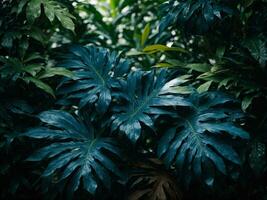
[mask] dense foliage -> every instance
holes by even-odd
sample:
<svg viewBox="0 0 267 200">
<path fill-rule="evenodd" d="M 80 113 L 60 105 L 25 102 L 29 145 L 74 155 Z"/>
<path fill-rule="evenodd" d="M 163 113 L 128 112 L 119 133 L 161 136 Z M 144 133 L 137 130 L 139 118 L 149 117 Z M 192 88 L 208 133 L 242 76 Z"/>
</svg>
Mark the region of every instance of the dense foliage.
<svg viewBox="0 0 267 200">
<path fill-rule="evenodd" d="M 267 0 L 261 0 L 137 0 L 101 0 L 97 1 L 75 0 L 3 0 L 0 4 L 0 188 L 0 199 L 128 199 L 132 200 L 229 199 L 267 199 L 267 164 L 266 160 L 267 130 Z"/>
</svg>

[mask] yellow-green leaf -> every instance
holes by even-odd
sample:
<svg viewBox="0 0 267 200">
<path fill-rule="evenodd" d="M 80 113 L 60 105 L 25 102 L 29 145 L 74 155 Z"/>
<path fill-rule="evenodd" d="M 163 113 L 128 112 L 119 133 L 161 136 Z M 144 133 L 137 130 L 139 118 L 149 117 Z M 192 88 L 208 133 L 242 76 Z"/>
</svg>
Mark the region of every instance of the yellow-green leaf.
<svg viewBox="0 0 267 200">
<path fill-rule="evenodd" d="M 164 45 L 158 44 L 153 44 L 155 45 L 150 45 L 145 47 L 143 50 L 143 51 L 147 53 L 151 53 L 151 52 L 153 53 L 161 51 L 163 52 L 166 51 L 175 51 L 184 53 L 188 52 L 185 49 L 177 47 L 169 47 Z"/>
<path fill-rule="evenodd" d="M 172 64 L 168 63 L 159 63 L 157 64 L 153 67 L 161 68 L 165 68 L 174 67 Z"/>
<path fill-rule="evenodd" d="M 141 46 L 144 46 L 147 40 L 150 33 L 150 24 L 148 23 L 145 27 L 143 33 L 142 32 L 141 42 Z"/>
</svg>

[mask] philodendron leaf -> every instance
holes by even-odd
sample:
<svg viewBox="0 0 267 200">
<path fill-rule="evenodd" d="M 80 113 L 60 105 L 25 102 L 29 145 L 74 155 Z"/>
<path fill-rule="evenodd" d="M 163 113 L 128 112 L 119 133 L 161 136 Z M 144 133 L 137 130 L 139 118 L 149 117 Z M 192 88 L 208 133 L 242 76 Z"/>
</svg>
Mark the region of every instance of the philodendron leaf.
<svg viewBox="0 0 267 200">
<path fill-rule="evenodd" d="M 162 70 L 158 75 L 154 72 L 148 72 L 148 73 L 139 71 L 131 73 L 128 77 L 127 82 L 123 87 L 122 91 L 123 97 L 127 103 L 122 105 L 118 105 L 113 108 L 114 114 L 112 117 L 112 131 L 118 130 L 125 134 L 132 142 L 136 142 L 140 137 L 143 124 L 153 129 L 154 129 L 154 123 L 152 118 L 156 115 L 173 115 L 167 108 L 178 106 L 190 106 L 191 104 L 186 99 L 181 96 L 179 96 L 179 92 L 174 89 L 174 87 L 184 82 L 178 78 L 168 81 L 166 77 L 166 71 Z"/>
<path fill-rule="evenodd" d="M 234 164 L 240 165 L 241 161 L 237 153 L 232 146 L 237 139 L 248 140 L 250 135 L 232 122 L 244 115 L 232 115 L 238 111 L 229 109 L 227 105 L 234 102 L 234 100 L 218 92 L 207 92 L 199 95 L 194 95 L 191 97 L 193 105 L 191 111 L 178 114 L 180 115 L 175 126 L 166 131 L 163 135 L 158 146 L 158 154 L 164 161 L 167 166 L 175 165 L 181 176 L 189 183 L 192 178 L 197 177 L 203 179 L 209 185 L 213 184 L 215 175 L 213 170 L 216 169 L 221 173 L 226 175 L 227 169 L 225 160 Z"/>
<path fill-rule="evenodd" d="M 112 100 L 112 96 L 117 93 L 112 89 L 119 87 L 119 81 L 129 69 L 130 65 L 130 62 L 119 58 L 119 55 L 114 52 L 110 52 L 106 49 L 103 48 L 74 46 L 70 49 L 70 53 L 66 55 L 64 61 L 59 65 L 72 71 L 74 75 L 75 80 L 71 79 L 64 79 L 59 87 L 58 94 L 65 95 L 66 100 L 67 99 L 79 100 L 79 107 L 82 108 L 89 105 L 93 105 L 99 113 L 105 113 L 109 107 Z"/>
<path fill-rule="evenodd" d="M 50 140 L 51 143 L 37 151 L 28 158 L 27 161 L 38 162 L 45 160 L 49 160 L 48 164 L 42 175 L 43 177 L 47 177 L 57 173 L 58 181 L 68 179 L 68 191 L 71 196 L 82 185 L 85 190 L 94 195 L 98 188 L 103 186 L 110 190 L 112 186 L 111 181 L 111 176 L 113 180 L 125 177 L 112 160 L 112 158 L 121 157 L 120 150 L 115 140 L 111 138 L 97 136 L 93 128 L 79 118 L 75 118 L 70 114 L 66 112 L 57 110 L 44 111 L 39 115 L 39 119 L 44 123 L 44 126 L 31 129 L 20 136 L 30 137 L 29 138 Z"/>
<path fill-rule="evenodd" d="M 183 29 L 188 32 L 194 32 L 202 34 L 209 30 L 211 26 L 221 19 L 222 14 L 230 16 L 233 12 L 227 5 L 223 5 L 219 2 L 204 0 L 199 0 L 191 1 L 181 0 L 178 4 L 176 0 L 171 0 L 166 3 L 164 7 L 163 13 L 165 13 L 165 15 L 160 22 L 159 29 L 160 33 L 164 32 L 169 26 L 176 24 L 180 27 L 183 26 Z"/>
</svg>

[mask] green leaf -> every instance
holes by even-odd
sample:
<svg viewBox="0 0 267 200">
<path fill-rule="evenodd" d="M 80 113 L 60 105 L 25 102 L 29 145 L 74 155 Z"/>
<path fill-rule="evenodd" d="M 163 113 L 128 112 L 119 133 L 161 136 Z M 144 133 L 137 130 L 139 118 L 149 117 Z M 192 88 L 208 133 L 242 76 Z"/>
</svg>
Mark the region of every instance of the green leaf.
<svg viewBox="0 0 267 200">
<path fill-rule="evenodd" d="M 178 93 L 179 94 L 190 94 L 194 92 L 194 89 L 192 87 L 188 86 L 176 86 L 175 88 L 174 86 L 172 90 Z"/>
<path fill-rule="evenodd" d="M 47 67 L 43 73 L 38 76 L 39 79 L 49 78 L 54 76 L 56 75 L 63 76 L 71 78 L 74 78 L 74 73 L 67 69 L 62 67 L 57 67 L 51 68 L 53 67 Z"/>
<path fill-rule="evenodd" d="M 59 10 L 55 12 L 55 14 L 57 18 L 61 23 L 63 27 L 72 31 L 73 32 L 74 32 L 75 26 L 74 22 L 73 22 L 72 18 L 74 18 L 73 16 L 66 11 L 64 10 Z"/>
<path fill-rule="evenodd" d="M 31 82 L 37 87 L 41 89 L 47 93 L 51 95 L 55 98 L 55 95 L 53 89 L 47 84 L 42 81 L 32 77 L 26 77 L 22 79 L 26 82 Z"/>
<path fill-rule="evenodd" d="M 17 12 L 16 10 L 17 15 L 21 13 L 25 5 L 27 4 L 28 0 L 21 0 L 18 5 Z"/>
<path fill-rule="evenodd" d="M 194 70 L 198 72 L 206 72 L 210 71 L 211 65 L 204 63 L 191 63 L 193 64 L 188 64 L 183 67 Z"/>
<path fill-rule="evenodd" d="M 75 25 L 73 21 L 75 18 L 74 16 L 70 14 L 66 8 L 62 7 L 59 3 L 55 1 L 45 0 L 44 2 L 43 0 L 44 10 L 45 14 L 51 23 L 54 21 L 55 17 L 57 18 L 64 28 L 71 30 L 74 33 Z"/>
<path fill-rule="evenodd" d="M 27 65 L 23 67 L 23 71 L 24 71 L 32 75 L 32 76 L 36 76 L 36 74 L 42 70 L 43 66 L 39 64 L 30 64 L 32 65 Z"/>
<path fill-rule="evenodd" d="M 44 11 L 46 16 L 52 24 L 53 20 L 54 22 L 55 16 L 55 10 L 56 6 L 51 3 L 47 2 L 45 3 L 45 7 Z"/>
<path fill-rule="evenodd" d="M 142 32 L 141 42 L 141 46 L 144 46 L 147 40 L 150 33 L 150 24 L 148 23 L 145 27 L 143 33 Z"/>
<path fill-rule="evenodd" d="M 41 29 L 40 29 L 36 27 L 32 27 L 28 34 L 29 34 L 29 36 L 38 41 L 42 44 L 44 44 L 46 42 L 46 38 L 44 34 Z"/>
<path fill-rule="evenodd" d="M 212 81 L 208 81 L 204 83 L 197 88 L 197 90 L 200 94 L 201 93 L 208 91 L 212 83 Z"/>
<path fill-rule="evenodd" d="M 253 95 L 249 96 L 245 96 L 242 100 L 242 108 L 245 112 L 251 104 L 253 100 L 255 97 L 256 96 Z"/>
<path fill-rule="evenodd" d="M 225 47 L 223 46 L 219 47 L 216 49 L 216 56 L 220 59 L 224 56 L 225 52 Z"/>
<path fill-rule="evenodd" d="M 244 43 L 244 46 L 249 50 L 254 59 L 258 61 L 262 67 L 264 67 L 266 63 L 267 59 L 267 53 L 266 42 L 264 41 L 260 38 L 253 38 L 248 40 L 247 39 Z"/>
<path fill-rule="evenodd" d="M 158 63 L 154 66 L 158 68 L 167 68 L 174 67 L 172 64 L 168 63 Z"/>
<path fill-rule="evenodd" d="M 41 13 L 41 2 L 42 4 L 41 0 L 31 0 L 28 2 L 27 9 L 27 18 L 30 23 L 32 23 L 36 20 L 35 19 L 39 17 Z"/>
<path fill-rule="evenodd" d="M 177 47 L 169 47 L 164 45 L 158 44 L 153 44 L 155 45 L 150 45 L 145 47 L 143 50 L 145 53 L 153 54 L 152 53 L 160 52 L 171 51 L 175 51 L 184 53 L 188 52 L 185 49 Z"/>
</svg>

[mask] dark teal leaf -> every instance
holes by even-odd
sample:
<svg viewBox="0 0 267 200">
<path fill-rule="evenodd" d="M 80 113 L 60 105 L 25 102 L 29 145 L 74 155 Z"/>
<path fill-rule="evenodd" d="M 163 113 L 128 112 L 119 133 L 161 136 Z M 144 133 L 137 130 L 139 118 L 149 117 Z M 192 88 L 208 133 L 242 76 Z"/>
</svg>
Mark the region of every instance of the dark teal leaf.
<svg viewBox="0 0 267 200">
<path fill-rule="evenodd" d="M 159 74 L 154 74 L 154 72 L 147 73 L 139 71 L 131 73 L 128 77 L 127 82 L 124 86 L 122 90 L 125 95 L 123 98 L 128 102 L 126 105 L 118 106 L 114 108 L 115 113 L 112 117 L 112 128 L 114 131 L 118 129 L 120 131 L 124 133 L 132 142 L 136 142 L 140 138 L 142 125 L 145 125 L 153 129 L 154 129 L 154 123 L 152 119 L 154 115 L 173 115 L 166 109 L 170 107 L 181 106 L 190 106 L 191 104 L 184 98 L 177 93 L 173 88 L 180 84 L 182 82 L 178 80 L 180 79 L 175 79 L 168 82 L 166 78 L 166 71 L 162 70 Z"/>
<path fill-rule="evenodd" d="M 63 111 L 52 110 L 41 113 L 39 117 L 44 124 L 48 126 L 48 128 L 42 127 L 37 127 L 20 135 L 38 139 L 49 139 L 53 143 L 40 149 L 27 159 L 29 161 L 37 161 L 48 160 L 48 165 L 41 176 L 45 177 L 57 174 L 59 182 L 66 179 L 69 181 L 68 188 L 69 195 L 72 195 L 80 186 L 82 181 L 84 189 L 93 194 L 95 194 L 97 188 L 104 186 L 111 190 L 111 180 L 120 179 L 124 178 L 123 174 L 112 160 L 115 157 L 122 158 L 121 153 L 116 142 L 113 138 L 96 137 L 92 127 L 89 127 L 88 123 L 84 123 L 80 118 L 76 118 L 69 114 Z"/>
<path fill-rule="evenodd" d="M 87 105 L 94 105 L 99 113 L 105 113 L 109 107 L 112 100 L 112 96 L 117 94 L 112 90 L 119 85 L 119 81 L 120 77 L 124 75 L 128 71 L 130 66 L 130 62 L 119 58 L 119 55 L 113 52 L 109 52 L 107 49 L 92 47 L 86 47 L 76 46 L 71 48 L 71 53 L 65 56 L 65 61 L 59 64 L 60 66 L 65 67 L 70 70 L 74 73 L 74 80 L 68 79 L 64 79 L 59 87 L 58 94 L 64 94 L 69 99 L 78 99 L 80 103 L 79 102 L 79 107 L 82 108 Z"/>
<path fill-rule="evenodd" d="M 205 181 L 208 186 L 214 184 L 215 170 L 216 169 L 223 174 L 227 174 L 225 159 L 239 166 L 241 163 L 239 156 L 232 146 L 236 138 L 243 139 L 249 139 L 249 134 L 232 122 L 232 114 L 231 109 L 226 109 L 236 101 L 227 96 L 217 92 L 208 92 L 200 94 L 194 94 L 190 97 L 193 104 L 191 111 L 180 113 L 176 125 L 165 132 L 160 140 L 157 152 L 159 157 L 162 157 L 167 166 L 175 165 L 183 180 L 189 178 L 182 175 L 187 173 L 187 176 L 198 177 Z M 222 135 L 229 139 L 222 139 Z"/>
</svg>

